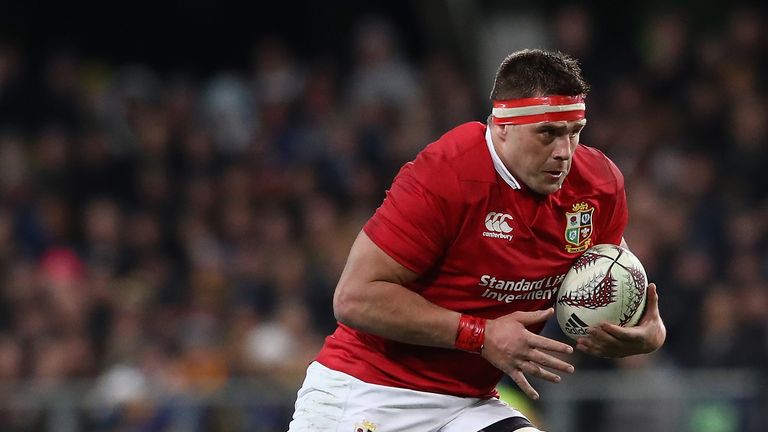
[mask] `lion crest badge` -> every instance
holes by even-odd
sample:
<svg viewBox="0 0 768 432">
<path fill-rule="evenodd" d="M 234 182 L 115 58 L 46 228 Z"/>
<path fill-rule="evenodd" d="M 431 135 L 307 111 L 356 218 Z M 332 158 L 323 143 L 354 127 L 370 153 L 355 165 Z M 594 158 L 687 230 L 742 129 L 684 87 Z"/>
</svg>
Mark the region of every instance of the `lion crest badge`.
<svg viewBox="0 0 768 432">
<path fill-rule="evenodd" d="M 592 245 L 593 223 L 594 207 L 589 206 L 586 202 L 583 202 L 572 205 L 572 211 L 565 213 L 566 220 L 565 233 L 565 250 L 570 253 L 582 252 L 588 249 Z"/>
</svg>

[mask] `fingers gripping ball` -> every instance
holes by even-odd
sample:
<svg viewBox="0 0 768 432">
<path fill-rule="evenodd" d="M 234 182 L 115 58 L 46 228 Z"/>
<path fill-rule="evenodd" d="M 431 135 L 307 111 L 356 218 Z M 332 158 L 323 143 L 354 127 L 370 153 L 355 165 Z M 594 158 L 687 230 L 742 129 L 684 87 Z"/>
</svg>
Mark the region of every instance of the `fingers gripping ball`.
<svg viewBox="0 0 768 432">
<path fill-rule="evenodd" d="M 647 294 L 647 277 L 642 264 L 637 257 L 625 248 L 610 244 L 601 244 L 594 246 L 583 253 L 576 261 L 568 272 L 558 292 L 556 307 L 558 323 L 565 334 L 574 339 L 587 335 L 587 328 L 596 326 L 605 321 L 627 327 L 636 325 L 642 315 L 645 306 Z"/>
</svg>

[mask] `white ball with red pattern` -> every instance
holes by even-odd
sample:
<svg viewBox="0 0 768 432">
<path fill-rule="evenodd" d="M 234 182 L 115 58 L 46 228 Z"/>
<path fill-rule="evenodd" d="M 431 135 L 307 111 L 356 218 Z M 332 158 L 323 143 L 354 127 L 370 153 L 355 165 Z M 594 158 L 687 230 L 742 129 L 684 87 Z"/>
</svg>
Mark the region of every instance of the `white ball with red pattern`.
<svg viewBox="0 0 768 432">
<path fill-rule="evenodd" d="M 555 306 L 559 326 L 567 336 L 576 339 L 587 334 L 587 328 L 596 326 L 605 321 L 624 326 L 633 326 L 637 324 L 645 308 L 648 284 L 645 271 L 639 259 L 626 248 L 610 244 L 600 244 L 592 247 L 583 253 L 576 261 L 566 275 L 559 289 Z"/>
</svg>

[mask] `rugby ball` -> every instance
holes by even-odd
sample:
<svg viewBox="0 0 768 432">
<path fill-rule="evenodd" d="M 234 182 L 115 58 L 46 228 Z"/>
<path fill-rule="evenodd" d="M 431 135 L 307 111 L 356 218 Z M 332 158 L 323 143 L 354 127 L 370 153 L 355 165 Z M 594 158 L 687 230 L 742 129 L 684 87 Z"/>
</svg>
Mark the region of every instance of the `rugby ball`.
<svg viewBox="0 0 768 432">
<path fill-rule="evenodd" d="M 555 307 L 559 326 L 566 335 L 574 339 L 587 335 L 587 328 L 596 326 L 605 321 L 624 326 L 633 326 L 638 323 L 645 307 L 648 282 L 645 271 L 639 259 L 627 249 L 613 244 L 598 244 L 585 251 L 575 262 L 567 273 L 559 289 Z"/>
</svg>

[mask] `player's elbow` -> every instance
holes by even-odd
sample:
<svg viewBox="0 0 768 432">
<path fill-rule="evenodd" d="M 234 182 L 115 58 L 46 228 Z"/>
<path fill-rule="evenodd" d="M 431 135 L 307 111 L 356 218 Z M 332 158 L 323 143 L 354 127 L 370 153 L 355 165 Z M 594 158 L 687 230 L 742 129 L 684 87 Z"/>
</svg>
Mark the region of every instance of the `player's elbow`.
<svg viewBox="0 0 768 432">
<path fill-rule="evenodd" d="M 360 311 L 362 308 L 362 301 L 348 285 L 340 282 L 336 289 L 333 299 L 333 307 L 335 318 L 340 323 L 353 327 L 355 327 L 359 319 Z"/>
<path fill-rule="evenodd" d="M 333 301 L 334 314 L 337 321 L 343 324 L 356 329 L 365 330 L 369 328 L 370 320 L 375 319 L 374 315 L 377 309 L 376 304 L 376 296 L 369 295 L 372 291 L 370 285 L 364 281 L 347 279 L 342 278 L 335 290 Z"/>
</svg>

